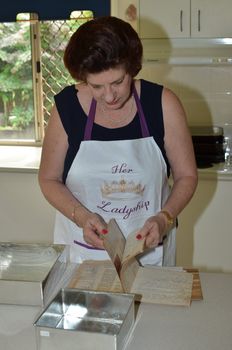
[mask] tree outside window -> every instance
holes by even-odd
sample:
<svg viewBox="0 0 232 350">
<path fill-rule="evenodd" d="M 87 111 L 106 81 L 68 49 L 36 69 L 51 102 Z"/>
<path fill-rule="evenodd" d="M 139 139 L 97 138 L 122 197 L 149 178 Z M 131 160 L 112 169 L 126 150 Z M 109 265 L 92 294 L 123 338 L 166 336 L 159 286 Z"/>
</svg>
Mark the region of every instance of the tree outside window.
<svg viewBox="0 0 232 350">
<path fill-rule="evenodd" d="M 17 17 L 18 21 L 9 23 L 0 23 L 0 132 L 0 143 L 5 144 L 41 144 L 44 133 L 44 128 L 49 118 L 51 107 L 53 103 L 53 96 L 57 93 L 66 85 L 74 83 L 68 72 L 64 69 L 63 60 L 63 55 L 65 47 L 72 33 L 82 24 L 86 21 L 92 19 L 93 15 L 91 11 L 75 11 L 69 20 L 38 21 L 35 14 L 22 14 Z"/>
</svg>

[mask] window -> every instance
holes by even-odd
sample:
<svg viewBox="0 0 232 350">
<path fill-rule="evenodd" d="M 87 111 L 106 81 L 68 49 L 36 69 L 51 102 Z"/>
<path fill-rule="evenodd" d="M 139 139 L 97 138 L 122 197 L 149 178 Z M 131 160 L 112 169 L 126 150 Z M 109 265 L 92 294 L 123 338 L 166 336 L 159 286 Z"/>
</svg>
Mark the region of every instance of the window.
<svg viewBox="0 0 232 350">
<path fill-rule="evenodd" d="M 68 41 L 73 32 L 84 22 L 93 18 L 93 12 L 85 10 L 81 11 L 73 11 L 70 19 L 64 20 L 38 20 L 38 15 L 31 13 L 22 13 L 17 16 L 17 21 L 0 23 L 0 136 L 0 144 L 41 144 L 44 133 L 44 127 L 49 119 L 51 107 L 53 103 L 53 96 L 66 85 L 73 83 L 72 79 L 64 68 L 63 63 L 63 52 Z"/>
<path fill-rule="evenodd" d="M 0 15 L 0 144 L 14 144 L 41 145 L 44 133 L 44 126 L 49 118 L 50 109 L 53 102 L 53 95 L 58 92 L 63 85 L 73 83 L 63 67 L 62 58 L 64 48 L 72 32 L 85 21 L 93 17 L 109 15 L 111 11 L 111 0 L 105 0 L 75 0 L 63 1 L 57 4 L 57 0 L 31 2 L 31 0 L 10 0 L 1 8 Z M 73 12 L 76 8 L 80 10 Z M 69 17 L 73 13 L 73 18 Z"/>
</svg>

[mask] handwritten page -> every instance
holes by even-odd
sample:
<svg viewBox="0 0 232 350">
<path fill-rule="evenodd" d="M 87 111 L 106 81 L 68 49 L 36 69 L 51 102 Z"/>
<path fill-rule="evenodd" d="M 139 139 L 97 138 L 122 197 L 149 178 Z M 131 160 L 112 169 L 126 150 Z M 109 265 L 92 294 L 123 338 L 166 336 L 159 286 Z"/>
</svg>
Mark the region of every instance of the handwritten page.
<svg viewBox="0 0 232 350">
<path fill-rule="evenodd" d="M 71 280 L 68 287 L 71 288 L 77 288 L 89 290 L 105 291 L 110 292 L 123 292 L 122 286 L 119 278 L 114 266 L 110 260 L 99 261 L 91 260 L 86 260 L 78 267 Z"/>
<path fill-rule="evenodd" d="M 150 302 L 159 304 L 174 305 L 186 306 L 190 305 L 191 299 L 193 278 L 192 274 L 182 271 L 152 267 L 140 267 L 136 275 L 136 277 L 131 288 L 130 292 L 136 294 L 136 299 L 145 302 Z"/>
</svg>

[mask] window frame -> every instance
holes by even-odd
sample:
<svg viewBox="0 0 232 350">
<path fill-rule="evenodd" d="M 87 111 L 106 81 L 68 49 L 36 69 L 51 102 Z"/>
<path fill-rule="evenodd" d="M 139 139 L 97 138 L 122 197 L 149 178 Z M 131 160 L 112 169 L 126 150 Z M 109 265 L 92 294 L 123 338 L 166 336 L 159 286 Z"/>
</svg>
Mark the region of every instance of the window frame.
<svg viewBox="0 0 232 350">
<path fill-rule="evenodd" d="M 43 99 L 42 65 L 40 31 L 40 21 L 45 20 L 51 21 L 58 20 L 66 20 L 70 19 L 70 14 L 74 11 L 83 11 L 88 10 L 92 11 L 94 17 L 108 15 L 110 14 L 110 10 L 111 0 L 101 0 L 100 4 L 94 0 L 69 0 L 68 4 L 64 3 L 58 7 L 56 0 L 51 0 L 49 4 L 45 1 L 31 5 L 31 1 L 27 0 L 21 0 L 19 5 L 17 0 L 9 0 L 7 5 L 0 14 L 0 22 L 16 22 L 17 13 L 30 13 L 31 58 L 32 64 L 32 84 L 33 92 L 34 114 L 34 136 L 33 141 L 25 139 L 20 140 L 20 139 L 15 140 L 7 139 L 0 140 L 0 145 L 13 145 L 42 146 L 44 135 L 44 122 Z"/>
</svg>

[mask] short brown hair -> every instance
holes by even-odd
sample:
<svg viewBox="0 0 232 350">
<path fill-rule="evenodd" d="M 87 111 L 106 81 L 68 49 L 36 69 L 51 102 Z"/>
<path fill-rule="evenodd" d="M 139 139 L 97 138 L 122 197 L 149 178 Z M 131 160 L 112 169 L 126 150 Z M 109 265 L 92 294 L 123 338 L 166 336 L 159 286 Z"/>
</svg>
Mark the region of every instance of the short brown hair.
<svg viewBox="0 0 232 350">
<path fill-rule="evenodd" d="M 97 73 L 122 65 L 124 66 L 127 73 L 134 77 L 136 76 L 141 69 L 142 65 L 142 58 L 143 50 L 140 38 L 137 33 L 130 24 L 116 17 L 110 16 L 100 17 L 89 21 L 80 26 L 72 36 L 69 41 L 64 54 L 64 63 L 69 72 L 74 79 L 85 81 L 88 73 Z"/>
</svg>

